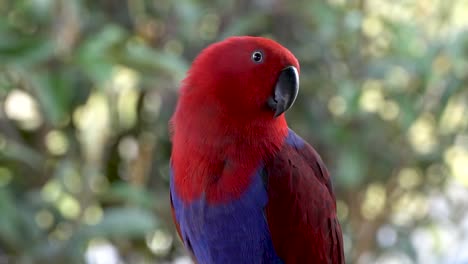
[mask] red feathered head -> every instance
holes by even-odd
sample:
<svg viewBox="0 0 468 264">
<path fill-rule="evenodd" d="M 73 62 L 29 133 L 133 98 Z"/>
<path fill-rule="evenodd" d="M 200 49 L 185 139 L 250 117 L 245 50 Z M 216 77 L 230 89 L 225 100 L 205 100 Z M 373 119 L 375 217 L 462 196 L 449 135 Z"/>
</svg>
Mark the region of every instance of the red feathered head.
<svg viewBox="0 0 468 264">
<path fill-rule="evenodd" d="M 184 98 L 208 111 L 212 111 L 224 114 L 231 119 L 241 119 L 246 120 L 250 118 L 265 117 L 273 118 L 277 117 L 287 110 L 293 103 L 297 95 L 299 83 L 299 63 L 291 52 L 273 40 L 259 37 L 245 37 L 231 37 L 225 40 L 211 45 L 201 52 L 194 62 L 185 80 L 181 94 L 181 99 Z"/>
</svg>

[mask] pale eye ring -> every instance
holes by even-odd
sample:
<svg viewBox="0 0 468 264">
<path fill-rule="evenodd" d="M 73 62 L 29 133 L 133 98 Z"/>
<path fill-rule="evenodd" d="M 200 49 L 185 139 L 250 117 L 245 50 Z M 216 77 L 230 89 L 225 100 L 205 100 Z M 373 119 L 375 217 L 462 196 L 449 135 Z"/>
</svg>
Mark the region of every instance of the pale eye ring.
<svg viewBox="0 0 468 264">
<path fill-rule="evenodd" d="M 251 59 L 256 63 L 261 63 L 263 60 L 263 56 L 262 52 L 258 51 L 254 51 L 252 54 L 252 55 Z"/>
</svg>

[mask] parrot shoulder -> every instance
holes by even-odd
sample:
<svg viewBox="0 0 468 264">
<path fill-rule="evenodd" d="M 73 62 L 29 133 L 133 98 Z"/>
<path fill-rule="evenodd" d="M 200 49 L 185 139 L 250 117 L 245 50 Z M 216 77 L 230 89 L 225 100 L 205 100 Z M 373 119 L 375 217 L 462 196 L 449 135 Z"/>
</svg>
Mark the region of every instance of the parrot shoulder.
<svg viewBox="0 0 468 264">
<path fill-rule="evenodd" d="M 342 233 L 336 214 L 336 203 L 328 171 L 317 152 L 308 144 L 290 129 L 286 141 L 276 156 L 268 161 L 265 165 L 268 197 L 268 203 L 266 207 L 266 215 L 274 247 L 279 257 L 287 263 L 344 263 Z"/>
</svg>

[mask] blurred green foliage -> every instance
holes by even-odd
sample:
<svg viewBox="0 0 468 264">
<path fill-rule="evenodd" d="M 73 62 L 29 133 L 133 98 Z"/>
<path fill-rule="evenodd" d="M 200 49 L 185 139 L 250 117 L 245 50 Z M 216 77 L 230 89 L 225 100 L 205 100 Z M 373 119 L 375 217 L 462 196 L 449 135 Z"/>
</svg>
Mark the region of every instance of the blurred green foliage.
<svg viewBox="0 0 468 264">
<path fill-rule="evenodd" d="M 415 1 L 343 0 L 313 1 L 258 0 L 254 1 L 154 0 L 106 0 L 90 1 L 32 0 L 0 0 L 0 263 L 81 263 L 112 263 L 110 259 L 98 262 L 89 258 L 99 245 L 112 245 L 120 259 L 126 263 L 166 263 L 185 253 L 176 238 L 168 204 L 168 162 L 170 151 L 167 123 L 176 102 L 178 86 L 193 58 L 208 44 L 232 35 L 259 35 L 274 38 L 292 51 L 301 62 L 301 90 L 298 100 L 288 116 L 290 126 L 315 146 L 331 170 L 338 199 L 338 211 L 345 235 L 346 254 L 349 263 L 420 263 L 455 263 L 448 260 L 452 252 L 446 236 L 459 242 L 467 237 L 452 235 L 460 232 L 466 209 L 468 178 L 468 31 L 468 4 L 462 0 Z"/>
</svg>

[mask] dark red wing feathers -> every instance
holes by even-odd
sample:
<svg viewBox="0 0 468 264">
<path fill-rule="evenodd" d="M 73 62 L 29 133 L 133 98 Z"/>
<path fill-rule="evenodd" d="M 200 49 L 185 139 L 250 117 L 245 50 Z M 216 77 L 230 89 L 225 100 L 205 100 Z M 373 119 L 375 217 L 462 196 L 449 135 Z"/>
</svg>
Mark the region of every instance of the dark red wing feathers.
<svg viewBox="0 0 468 264">
<path fill-rule="evenodd" d="M 328 263 L 339 264 L 344 263 L 342 232 L 336 216 L 336 203 L 330 181 L 329 173 L 315 150 L 296 135 L 290 130 L 287 142 L 276 156 L 265 165 L 268 178 L 267 184 L 269 200 L 266 209 L 266 214 L 275 250 L 281 259 L 286 263 Z"/>
</svg>

